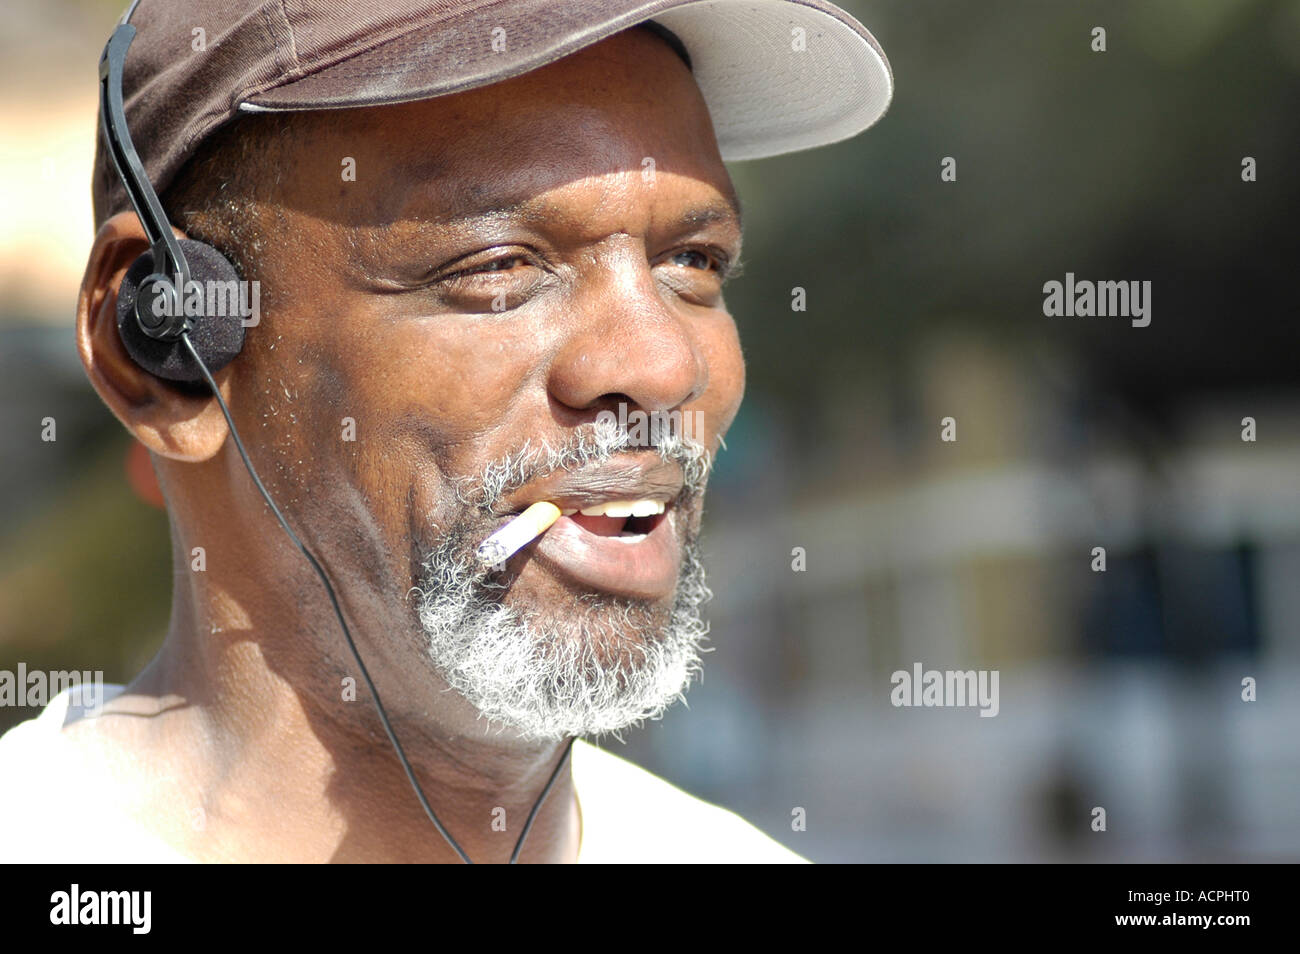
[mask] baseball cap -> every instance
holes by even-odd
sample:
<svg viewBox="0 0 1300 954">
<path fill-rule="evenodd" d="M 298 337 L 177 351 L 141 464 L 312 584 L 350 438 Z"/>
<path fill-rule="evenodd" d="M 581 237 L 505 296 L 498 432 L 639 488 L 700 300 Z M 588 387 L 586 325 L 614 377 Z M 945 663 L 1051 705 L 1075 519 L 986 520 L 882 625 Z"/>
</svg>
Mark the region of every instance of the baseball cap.
<svg viewBox="0 0 1300 954">
<path fill-rule="evenodd" d="M 240 114 L 358 107 L 407 102 L 474 89 L 537 69 L 647 20 L 679 39 L 711 116 L 722 159 L 730 161 L 768 157 L 842 141 L 873 125 L 887 110 L 894 89 L 890 67 L 876 39 L 852 16 L 825 0 L 306 0 L 139 0 L 129 20 L 138 32 L 126 58 L 123 84 L 126 118 L 147 175 L 160 195 L 206 138 Z M 97 223 L 130 206 L 100 136 L 92 189 Z"/>
</svg>

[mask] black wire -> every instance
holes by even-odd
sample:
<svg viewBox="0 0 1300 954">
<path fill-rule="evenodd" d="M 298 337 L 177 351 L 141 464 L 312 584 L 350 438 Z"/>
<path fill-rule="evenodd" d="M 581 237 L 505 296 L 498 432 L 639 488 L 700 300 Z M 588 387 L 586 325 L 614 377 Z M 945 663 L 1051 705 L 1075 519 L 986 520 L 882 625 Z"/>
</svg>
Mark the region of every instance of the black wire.
<svg viewBox="0 0 1300 954">
<path fill-rule="evenodd" d="M 391 725 L 376 688 L 363 662 L 351 635 L 334 590 L 324 570 L 294 532 L 262 483 L 245 449 L 233 419 L 216 383 L 192 342 L 186 330 L 179 337 L 213 393 L 224 416 L 237 449 L 250 476 L 285 532 L 310 563 L 326 590 L 348 646 L 370 692 L 383 726 L 425 813 L 435 827 L 465 864 L 473 862 L 439 820 L 429 803 Z M 564 754 L 531 811 L 510 860 L 511 865 L 515 863 L 537 813 L 552 787 L 571 750 L 574 739 L 570 739 Z"/>
<path fill-rule="evenodd" d="M 557 764 L 539 798 L 532 808 L 509 861 L 510 865 L 516 863 L 525 840 L 531 829 L 538 811 L 549 793 L 571 751 L 574 741 L 572 737 L 567 744 L 563 755 Z"/>
</svg>

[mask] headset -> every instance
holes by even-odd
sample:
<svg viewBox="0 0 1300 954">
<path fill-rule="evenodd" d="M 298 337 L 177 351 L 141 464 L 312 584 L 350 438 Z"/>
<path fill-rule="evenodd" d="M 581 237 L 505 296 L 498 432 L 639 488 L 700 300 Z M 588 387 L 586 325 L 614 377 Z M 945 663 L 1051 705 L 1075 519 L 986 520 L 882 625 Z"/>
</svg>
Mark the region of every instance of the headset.
<svg viewBox="0 0 1300 954">
<path fill-rule="evenodd" d="M 117 328 L 125 349 L 136 364 L 158 378 L 175 383 L 206 384 L 218 402 L 235 445 L 252 480 L 289 538 L 304 556 L 323 584 L 346 642 L 368 688 L 384 728 L 427 818 L 465 864 L 473 863 L 434 813 L 391 725 L 376 688 L 355 645 L 333 587 L 324 569 L 294 532 L 258 476 L 212 374 L 232 362 L 243 348 L 246 328 L 239 308 L 230 309 L 233 314 L 209 314 L 207 296 L 197 316 L 184 300 L 192 281 L 205 288 L 210 281 L 226 283 L 240 280 L 234 265 L 215 247 L 199 241 L 176 239 L 157 193 L 152 187 L 130 136 L 123 105 L 123 77 L 126 54 L 137 32 L 129 22 L 140 0 L 133 0 L 104 48 L 99 67 L 101 131 L 119 177 L 151 245 L 126 271 L 117 300 Z M 508 863 L 515 864 L 537 815 L 571 753 L 575 738 L 571 738 L 525 822 Z"/>
</svg>

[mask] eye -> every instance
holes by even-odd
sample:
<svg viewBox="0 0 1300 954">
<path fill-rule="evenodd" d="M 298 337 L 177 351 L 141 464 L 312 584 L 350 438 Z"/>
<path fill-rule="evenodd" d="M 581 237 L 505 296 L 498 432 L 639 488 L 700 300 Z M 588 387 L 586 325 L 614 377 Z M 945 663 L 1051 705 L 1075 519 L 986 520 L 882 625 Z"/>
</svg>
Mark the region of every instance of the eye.
<svg viewBox="0 0 1300 954">
<path fill-rule="evenodd" d="M 480 274 L 488 274 L 496 272 L 511 271 L 516 263 L 528 264 L 527 256 L 515 253 L 502 256 L 458 270 L 441 277 L 438 281 L 452 281 L 464 277 Z"/>
<path fill-rule="evenodd" d="M 672 263 L 707 271 L 715 271 L 720 275 L 727 275 L 729 263 L 725 255 L 718 253 L 696 248 L 690 248 L 675 252 L 670 259 Z"/>
<path fill-rule="evenodd" d="M 532 251 L 498 249 L 483 251 L 483 256 L 493 251 L 496 257 L 468 256 L 428 281 L 427 285 L 451 308 L 467 313 L 507 312 L 522 305 L 545 287 L 550 280 L 547 266 Z"/>
</svg>

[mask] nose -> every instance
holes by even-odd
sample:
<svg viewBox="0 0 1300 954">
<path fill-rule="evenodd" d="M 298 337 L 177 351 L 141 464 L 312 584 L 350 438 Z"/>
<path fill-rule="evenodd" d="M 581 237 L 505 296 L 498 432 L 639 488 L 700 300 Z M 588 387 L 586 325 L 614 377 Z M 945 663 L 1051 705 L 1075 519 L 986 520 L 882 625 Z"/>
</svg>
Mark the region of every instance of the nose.
<svg viewBox="0 0 1300 954">
<path fill-rule="evenodd" d="M 548 386 L 554 400 L 575 411 L 603 410 L 621 402 L 645 411 L 669 411 L 697 400 L 708 386 L 708 366 L 688 318 L 663 297 L 645 258 L 620 254 L 618 262 L 593 265 L 573 303 L 574 330 L 560 348 L 549 371 Z"/>
</svg>

